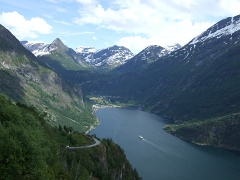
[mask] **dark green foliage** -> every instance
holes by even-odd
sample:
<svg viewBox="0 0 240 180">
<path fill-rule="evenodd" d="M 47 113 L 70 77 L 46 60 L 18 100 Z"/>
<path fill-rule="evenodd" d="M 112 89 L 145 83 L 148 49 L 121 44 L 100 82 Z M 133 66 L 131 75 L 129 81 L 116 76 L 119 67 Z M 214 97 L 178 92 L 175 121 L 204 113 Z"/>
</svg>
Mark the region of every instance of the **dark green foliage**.
<svg viewBox="0 0 240 180">
<path fill-rule="evenodd" d="M 50 127 L 45 123 L 44 116 L 38 113 L 35 108 L 26 106 L 18 103 L 17 105 L 12 104 L 10 101 L 6 101 L 4 97 L 0 96 L 0 164 L 0 179 L 56 179 L 61 176 L 65 171 L 60 165 L 60 159 L 57 154 L 58 147 L 57 142 L 53 139 Z"/>
<path fill-rule="evenodd" d="M 240 151 L 240 114 L 238 113 L 236 114 L 232 114 L 230 115 L 217 118 L 214 118 L 202 121 L 191 121 L 176 125 L 166 125 L 165 130 L 179 137 L 199 144 L 210 145 L 218 147 L 226 148 L 227 149 Z"/>
<path fill-rule="evenodd" d="M 67 167 L 68 171 L 71 175 L 72 178 L 82 179 L 86 179 L 91 176 L 96 177 L 103 180 L 115 180 L 113 179 L 135 180 L 142 179 L 138 175 L 137 171 L 132 169 L 131 165 L 127 160 L 125 155 L 122 149 L 110 139 L 104 139 L 100 142 L 103 144 L 90 149 L 81 149 L 74 151 L 70 152 L 66 152 L 66 156 L 65 156 L 67 163 Z"/>
<path fill-rule="evenodd" d="M 103 140 L 102 144 L 92 148 L 75 150 L 71 151 L 67 150 L 66 146 L 83 146 L 89 144 L 93 144 L 93 139 L 83 134 L 77 132 L 73 132 L 73 128 L 66 126 L 51 127 L 46 122 L 47 118 L 45 114 L 41 114 L 33 107 L 29 107 L 20 103 L 13 104 L 10 100 L 6 100 L 4 96 L 0 96 L 0 175 L 0 179 L 40 179 L 44 180 L 51 179 L 88 179 L 91 175 L 103 179 L 115 179 L 118 174 L 114 173 L 122 171 L 124 179 L 139 179 L 137 172 L 133 170 L 126 158 L 122 149 L 111 141 Z"/>
</svg>

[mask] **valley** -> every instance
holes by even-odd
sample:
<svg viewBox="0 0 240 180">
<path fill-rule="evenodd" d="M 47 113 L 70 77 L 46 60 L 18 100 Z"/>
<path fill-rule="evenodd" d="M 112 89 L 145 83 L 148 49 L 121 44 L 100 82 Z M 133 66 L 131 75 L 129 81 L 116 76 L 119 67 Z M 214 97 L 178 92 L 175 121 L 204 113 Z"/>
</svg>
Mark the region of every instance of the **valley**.
<svg viewBox="0 0 240 180">
<path fill-rule="evenodd" d="M 160 46 L 149 46 L 136 55 L 126 55 L 125 48 L 114 46 L 102 51 L 87 47 L 85 51 L 83 47 L 75 53 L 80 56 L 69 56 L 69 49 L 59 39 L 48 46 L 56 46 L 58 50 L 51 51 L 47 54 L 39 56 L 39 63 L 61 75 L 64 79 L 72 84 L 79 86 L 83 90 L 85 98 L 90 95 L 99 96 L 120 97 L 117 99 L 109 99 L 113 102 L 129 104 L 144 107 L 144 110 L 152 112 L 159 115 L 171 117 L 178 127 L 189 127 L 193 125 L 191 122 L 200 122 L 198 126 L 220 126 L 225 133 L 230 127 L 230 134 L 238 133 L 238 130 L 235 131 L 230 124 L 234 120 L 229 120 L 229 126 L 222 126 L 220 121 L 211 119 L 225 119 L 224 117 L 233 115 L 240 112 L 240 100 L 239 89 L 240 85 L 239 62 L 240 55 L 239 51 L 240 45 L 239 16 L 224 19 L 214 25 L 182 47 L 177 44 L 169 48 L 164 48 Z M 96 66 L 96 62 L 105 62 L 111 57 L 121 57 L 126 58 L 116 67 Z M 195 142 L 187 136 L 178 133 L 182 129 L 172 132 L 169 127 L 167 132 L 171 132 L 175 135 L 190 141 Z M 215 144 L 211 141 L 202 141 L 206 144 L 232 149 L 231 145 L 224 145 L 220 143 Z M 67 57 L 62 59 L 56 58 L 59 53 Z M 236 138 L 233 143 L 237 145 L 240 139 Z M 211 135 L 207 133 L 204 139 L 208 139 Z M 239 124 L 238 118 L 233 124 Z M 94 61 L 86 66 L 82 65 L 90 62 Z M 201 139 L 198 135 L 197 130 L 195 136 Z M 79 69 L 76 69 L 77 66 L 83 66 Z M 35 51 L 28 46 L 29 50 Z M 69 65 L 75 63 L 76 66 Z M 102 59 L 105 55 L 106 60 Z M 79 57 L 81 60 L 76 61 Z M 125 55 L 121 55 L 124 51 Z M 116 60 L 116 64 L 120 60 Z"/>
<path fill-rule="evenodd" d="M 80 132 L 77 136 L 92 129 L 98 122 L 95 113 L 100 107 L 127 107 L 132 106 L 141 107 L 141 110 L 150 112 L 160 116 L 170 117 L 171 124 L 166 124 L 163 130 L 177 137 L 196 144 L 206 145 L 238 152 L 240 151 L 240 43 L 240 15 L 226 18 L 218 22 L 183 46 L 176 44 L 170 47 L 164 47 L 153 45 L 147 47 L 135 55 L 127 48 L 116 45 L 98 50 L 92 47 L 79 47 L 74 50 L 68 47 L 58 38 L 49 44 L 20 41 L 8 30 L 4 26 L 0 25 L 0 100 L 10 108 L 5 109 L 2 104 L 1 118 L 11 119 L 8 122 L 1 122 L 0 126 L 5 132 L 4 137 L 11 137 L 14 145 L 17 136 L 10 134 L 11 127 L 7 124 L 13 119 L 24 119 L 24 123 L 19 121 L 13 122 L 13 129 L 20 123 L 24 139 L 29 127 L 25 122 L 33 117 L 34 123 L 40 125 L 45 133 L 41 134 L 40 129 L 36 130 L 42 137 L 46 136 L 47 140 L 42 139 L 41 143 L 51 144 L 50 136 L 55 137 L 53 148 L 57 149 L 65 143 L 75 135 L 71 135 L 72 131 Z M 82 174 L 86 178 L 92 171 L 96 177 L 113 178 L 119 178 L 124 171 L 127 176 L 140 179 L 135 169 L 131 167 L 120 147 L 108 139 L 100 141 L 105 145 L 97 148 L 98 155 L 94 156 L 93 150 L 86 152 L 87 162 Z M 63 151 L 64 160 L 57 156 L 58 160 L 57 165 L 48 161 L 47 165 L 41 158 L 48 159 L 44 154 L 45 149 L 38 149 L 39 153 L 44 155 L 38 157 L 43 169 L 47 167 L 55 177 L 65 176 L 71 179 L 78 171 L 81 153 L 67 153 L 62 146 L 59 150 Z M 64 169 L 59 168 L 64 162 L 68 167 Z M 113 151 L 118 153 L 118 158 L 113 158 Z M 50 168 L 51 164 L 56 166 L 57 172 Z M 44 173 L 42 178 L 52 176 Z M 71 131 L 62 131 L 63 127 Z M 26 143 L 30 143 L 31 139 L 26 139 Z M 16 144 L 16 153 L 20 145 Z M 121 163 L 116 162 L 119 157 Z M 14 115 L 15 108 L 18 113 Z M 108 165 L 114 169 L 109 170 Z M 37 149 L 37 144 L 32 147 Z"/>
</svg>

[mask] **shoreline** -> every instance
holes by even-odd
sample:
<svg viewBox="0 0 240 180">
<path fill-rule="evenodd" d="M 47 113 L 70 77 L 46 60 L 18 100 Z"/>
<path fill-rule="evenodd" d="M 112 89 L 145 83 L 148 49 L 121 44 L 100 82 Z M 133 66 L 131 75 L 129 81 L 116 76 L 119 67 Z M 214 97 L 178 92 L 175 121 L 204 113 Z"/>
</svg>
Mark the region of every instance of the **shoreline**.
<svg viewBox="0 0 240 180">
<path fill-rule="evenodd" d="M 96 116 L 96 112 L 98 109 L 111 107 L 115 108 L 119 108 L 122 106 L 114 105 L 106 105 L 95 104 L 91 106 L 93 107 L 92 108 L 93 112 L 91 113 L 95 114 L 96 120 L 85 133 L 85 134 L 89 134 L 89 132 L 93 130 L 99 125 L 100 125 L 100 121 Z"/>
<path fill-rule="evenodd" d="M 93 112 L 93 113 L 97 113 L 95 112 L 99 109 L 112 107 L 113 108 L 121 108 L 121 106 L 117 105 L 105 105 L 95 104 L 92 106 Z"/>
<path fill-rule="evenodd" d="M 89 134 L 89 132 L 93 130 L 100 124 L 100 121 L 97 117 L 96 120 L 85 133 L 85 134 Z"/>
<path fill-rule="evenodd" d="M 91 113 L 95 114 L 96 120 L 85 133 L 87 134 L 91 131 L 95 129 L 100 123 L 100 121 L 96 116 L 96 111 L 103 108 L 121 108 L 125 107 L 125 106 L 110 104 L 112 105 L 104 105 L 98 104 L 94 104 L 93 106 L 92 104 L 92 108 L 93 112 Z"/>
</svg>

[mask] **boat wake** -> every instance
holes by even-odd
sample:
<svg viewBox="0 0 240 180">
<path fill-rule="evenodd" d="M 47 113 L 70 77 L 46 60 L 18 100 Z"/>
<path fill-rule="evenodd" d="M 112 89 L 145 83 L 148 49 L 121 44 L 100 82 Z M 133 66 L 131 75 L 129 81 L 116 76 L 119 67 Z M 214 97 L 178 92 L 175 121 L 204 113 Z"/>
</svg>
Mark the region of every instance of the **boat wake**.
<svg viewBox="0 0 240 180">
<path fill-rule="evenodd" d="M 170 149 L 166 150 L 159 145 L 152 142 L 148 140 L 143 138 L 142 140 L 150 145 L 158 150 L 167 154 L 170 154 L 176 156 L 181 157 L 183 156 L 173 150 L 168 150 Z"/>
<path fill-rule="evenodd" d="M 147 143 L 156 148 L 159 150 L 163 151 L 161 147 L 158 145 L 148 140 L 143 138 L 142 140 Z"/>
</svg>

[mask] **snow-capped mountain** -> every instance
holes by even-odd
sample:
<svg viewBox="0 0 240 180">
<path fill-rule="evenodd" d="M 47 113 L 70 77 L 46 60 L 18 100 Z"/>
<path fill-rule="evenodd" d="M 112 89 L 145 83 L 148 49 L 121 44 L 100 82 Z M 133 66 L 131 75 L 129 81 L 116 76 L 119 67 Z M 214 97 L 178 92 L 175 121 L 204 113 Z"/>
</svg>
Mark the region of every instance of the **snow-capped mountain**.
<svg viewBox="0 0 240 180">
<path fill-rule="evenodd" d="M 79 47 L 75 50 L 79 56 L 85 60 L 87 62 L 96 67 L 107 67 L 113 68 L 121 65 L 127 62 L 127 60 L 128 60 L 134 56 L 134 54 L 128 49 L 126 47 L 114 45 L 114 46 L 99 50 L 94 49 L 96 48 L 86 47 Z"/>
<path fill-rule="evenodd" d="M 34 43 L 26 41 L 21 41 L 22 45 L 30 51 L 36 56 L 42 56 L 51 54 L 57 50 L 61 50 L 65 51 L 71 56 L 72 56 L 77 63 L 84 64 L 84 62 L 98 68 L 113 68 L 121 65 L 127 62 L 127 60 L 133 57 L 134 55 L 130 50 L 122 46 L 118 46 L 114 45 L 114 46 L 99 50 L 96 49 L 92 47 L 84 47 L 80 46 L 78 47 L 74 50 L 65 46 L 59 38 L 56 38 L 51 44 L 41 43 Z"/>
<path fill-rule="evenodd" d="M 77 54 L 81 59 L 89 64 L 93 65 L 91 62 L 92 56 L 96 53 L 94 52 L 98 52 L 96 51 L 98 50 L 93 47 L 88 47 L 80 46 L 76 48 L 75 51 Z"/>
<path fill-rule="evenodd" d="M 167 47 L 162 47 L 158 45 L 153 45 L 149 46 L 136 55 L 133 59 L 137 60 L 139 59 L 143 60 L 147 60 L 151 62 L 158 60 L 156 59 L 162 57 L 180 48 L 181 46 L 178 44 L 173 44 L 175 45 L 165 46 Z"/>
<path fill-rule="evenodd" d="M 154 112 L 160 114 L 164 114 L 172 117 L 172 115 L 177 119 L 187 120 L 196 119 L 196 114 L 198 114 L 200 119 L 236 112 L 240 112 L 240 70 L 240 15 L 228 18 L 220 21 L 208 29 L 198 36 L 194 38 L 187 44 L 179 49 L 159 58 L 144 69 L 145 53 L 140 53 L 138 58 L 134 61 L 137 55 L 122 66 L 119 67 L 122 73 L 120 77 L 111 81 L 106 88 L 108 92 L 119 94 L 119 87 L 124 87 L 128 84 L 127 88 L 123 88 L 122 93 L 126 99 L 142 99 L 137 102 L 148 104 L 148 108 Z M 132 72 L 137 68 L 141 69 L 141 73 L 127 73 Z"/>
<path fill-rule="evenodd" d="M 156 61 L 160 58 L 165 56 L 174 51 L 175 51 L 181 47 L 179 44 L 175 44 L 175 45 L 168 46 L 165 48 L 158 45 L 153 45 L 149 46 L 137 54 L 133 57 L 126 63 L 116 69 L 116 71 L 126 72 L 135 71 L 141 70 L 144 69 L 150 64 Z"/>
<path fill-rule="evenodd" d="M 177 50 L 181 48 L 181 45 L 177 43 L 178 44 L 169 45 L 165 47 L 164 47 L 169 53 Z"/>
<path fill-rule="evenodd" d="M 57 66 L 57 62 L 67 69 L 75 70 L 82 67 L 88 67 L 89 65 L 79 57 L 77 53 L 72 49 L 67 47 L 59 38 L 56 38 L 53 42 L 49 44 L 39 43 L 33 43 L 25 41 L 21 41 L 22 45 L 36 56 L 38 56 L 41 61 L 41 63 L 45 62 L 45 65 L 49 67 L 51 63 L 52 62 L 56 62 L 51 66 Z M 57 67 L 51 67 L 53 69 Z M 54 56 L 50 55 L 54 54 Z"/>
<path fill-rule="evenodd" d="M 50 52 L 48 48 L 49 44 L 43 43 L 36 43 L 25 41 L 21 41 L 22 45 L 30 51 L 36 56 L 40 56 L 48 54 L 50 54 Z"/>
<path fill-rule="evenodd" d="M 205 63 L 209 63 L 213 60 L 215 56 L 219 56 L 224 53 L 227 48 L 231 45 L 238 44 L 240 41 L 240 15 L 237 16 L 233 17 L 229 17 L 220 21 L 209 28 L 198 36 L 194 38 L 187 44 L 178 50 L 177 50 L 173 52 L 168 55 L 171 59 L 170 61 L 174 61 L 175 58 L 178 61 L 186 61 L 186 63 L 193 61 L 192 56 L 200 56 L 200 53 L 202 57 L 203 58 L 198 61 L 194 58 L 196 62 L 196 67 Z M 208 56 L 204 56 L 207 52 L 212 58 L 209 59 Z M 214 46 L 215 47 L 213 52 L 211 52 L 211 48 L 212 50 Z"/>
<path fill-rule="evenodd" d="M 36 43 L 25 41 L 20 41 L 23 46 L 30 51 L 36 56 L 41 56 L 50 54 L 57 49 L 66 50 L 68 49 L 68 47 L 64 45 L 60 39 L 58 38 L 56 38 L 53 42 L 49 44 L 45 43 Z"/>
<path fill-rule="evenodd" d="M 136 61 L 140 59 L 143 60 L 150 61 L 154 61 L 157 59 L 155 58 L 161 57 L 167 54 L 168 54 L 168 50 L 160 46 L 156 45 L 152 45 L 150 46 L 149 46 L 136 55 L 133 59 Z"/>
<path fill-rule="evenodd" d="M 88 47 L 80 46 L 78 47 L 74 50 L 78 53 L 82 53 L 82 54 L 86 53 L 86 54 L 90 53 L 94 53 L 98 50 L 93 47 Z"/>
<path fill-rule="evenodd" d="M 238 16 L 226 18 L 227 19 L 222 20 L 214 25 L 204 32 L 198 36 L 193 39 L 190 43 L 191 44 L 195 44 L 197 43 L 206 41 L 213 38 L 219 38 L 223 36 L 230 35 L 232 40 L 232 35 L 236 32 L 240 30 L 240 15 L 238 15 Z"/>
</svg>

